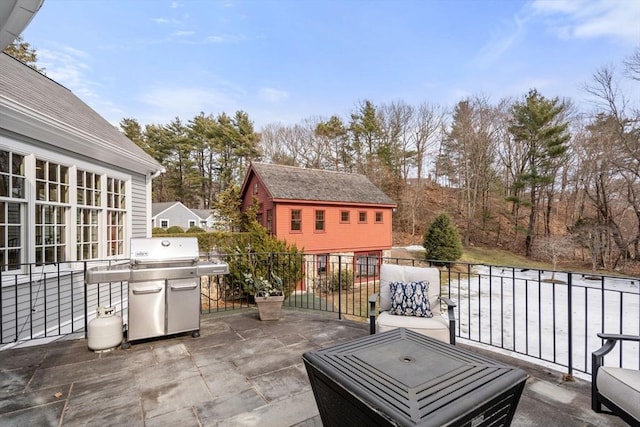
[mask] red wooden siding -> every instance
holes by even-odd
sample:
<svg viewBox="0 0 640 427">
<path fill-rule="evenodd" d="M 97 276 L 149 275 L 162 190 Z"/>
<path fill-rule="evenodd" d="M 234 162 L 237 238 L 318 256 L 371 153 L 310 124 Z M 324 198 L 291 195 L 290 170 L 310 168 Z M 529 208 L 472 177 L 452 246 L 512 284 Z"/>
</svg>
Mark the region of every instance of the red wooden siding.
<svg viewBox="0 0 640 427">
<path fill-rule="evenodd" d="M 262 225 L 266 227 L 267 223 L 267 213 L 268 209 L 273 209 L 273 232 L 278 238 L 297 245 L 301 249 L 308 253 L 320 253 L 361 252 L 386 250 L 392 247 L 392 215 L 393 207 L 387 205 L 351 204 L 290 200 L 272 200 L 266 189 L 255 173 L 251 173 L 247 178 L 242 205 L 243 212 L 250 206 L 254 198 L 260 203 L 259 213 L 262 219 Z M 291 210 L 301 210 L 301 231 L 291 231 Z M 324 231 L 315 231 L 316 215 L 317 210 L 324 210 Z M 344 210 L 349 212 L 349 222 L 341 222 L 341 214 Z M 365 224 L 359 221 L 361 212 L 366 212 L 366 220 Z M 382 212 L 382 222 L 376 222 L 376 212 Z"/>
</svg>

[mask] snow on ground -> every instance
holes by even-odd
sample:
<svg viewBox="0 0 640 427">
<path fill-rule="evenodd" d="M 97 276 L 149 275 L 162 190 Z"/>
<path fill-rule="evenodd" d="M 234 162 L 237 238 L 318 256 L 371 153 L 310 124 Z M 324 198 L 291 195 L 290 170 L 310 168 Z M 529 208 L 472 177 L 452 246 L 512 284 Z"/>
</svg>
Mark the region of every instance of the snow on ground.
<svg viewBox="0 0 640 427">
<path fill-rule="evenodd" d="M 578 273 L 571 274 L 571 287 L 567 284 L 569 277 L 567 273 L 555 273 L 553 278 L 563 283 L 550 283 L 551 273 L 537 270 L 477 266 L 470 277 L 451 276 L 449 294 L 458 304 L 456 314 L 460 337 L 538 358 L 544 361 L 565 366 L 571 365 L 579 371 L 590 372 L 591 353 L 601 346 L 602 342 L 597 336 L 597 332 L 621 333 L 635 335 L 640 335 L 640 296 L 637 280 L 607 277 L 600 280 L 593 280 Z M 623 344 L 622 355 L 622 366 L 639 368 L 640 351 L 638 343 L 628 343 Z M 620 356 L 619 344 L 608 358 L 609 363 L 617 367 Z"/>
</svg>

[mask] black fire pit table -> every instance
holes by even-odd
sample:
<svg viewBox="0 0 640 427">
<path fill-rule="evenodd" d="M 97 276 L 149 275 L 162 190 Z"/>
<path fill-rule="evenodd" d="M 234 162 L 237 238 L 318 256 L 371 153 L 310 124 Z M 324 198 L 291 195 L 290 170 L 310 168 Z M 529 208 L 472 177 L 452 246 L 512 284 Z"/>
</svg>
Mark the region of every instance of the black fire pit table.
<svg viewBox="0 0 640 427">
<path fill-rule="evenodd" d="M 406 329 L 401 328 L 369 336 L 325 349 L 304 353 L 303 358 L 322 420 L 324 426 L 392 425 L 403 426 L 508 426 L 512 420 L 527 377 L 524 371 Z"/>
</svg>

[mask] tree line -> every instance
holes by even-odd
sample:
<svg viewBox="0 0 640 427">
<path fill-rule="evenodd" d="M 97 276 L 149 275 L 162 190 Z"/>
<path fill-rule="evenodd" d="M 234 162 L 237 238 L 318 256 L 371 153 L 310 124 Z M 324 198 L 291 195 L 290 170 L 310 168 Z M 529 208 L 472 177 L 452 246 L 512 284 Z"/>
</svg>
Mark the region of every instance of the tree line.
<svg viewBox="0 0 640 427">
<path fill-rule="evenodd" d="M 364 174 L 398 203 L 393 230 L 420 236 L 434 218 L 424 215 L 434 198 L 425 196 L 429 189 L 442 189 L 441 195 L 454 194 L 454 200 L 447 209 L 456 219 L 464 244 L 491 244 L 530 255 L 546 255 L 555 259 L 559 253 L 585 257 L 596 268 L 612 269 L 630 261 L 640 261 L 640 101 L 627 98 L 621 84 L 637 86 L 640 79 L 640 46 L 616 71 L 612 65 L 600 68 L 584 86 L 584 96 L 594 104 L 594 111 L 580 112 L 569 98 L 550 98 L 534 88 L 518 99 L 510 98 L 494 101 L 479 95 L 464 98 L 451 108 L 426 102 L 413 106 L 401 100 L 377 105 L 368 99 L 357 103 L 349 114 L 308 118 L 296 124 L 271 123 L 256 131 L 248 113 L 238 110 L 234 115 L 201 113 L 186 122 L 177 117 L 169 123 L 140 125 L 135 118 L 124 118 L 120 124 L 123 133 L 165 166 L 168 172 L 153 181 L 153 202 L 178 200 L 193 208 L 216 209 L 231 221 L 237 221 L 238 191 L 249 163 L 255 160 L 287 165 Z"/>
</svg>

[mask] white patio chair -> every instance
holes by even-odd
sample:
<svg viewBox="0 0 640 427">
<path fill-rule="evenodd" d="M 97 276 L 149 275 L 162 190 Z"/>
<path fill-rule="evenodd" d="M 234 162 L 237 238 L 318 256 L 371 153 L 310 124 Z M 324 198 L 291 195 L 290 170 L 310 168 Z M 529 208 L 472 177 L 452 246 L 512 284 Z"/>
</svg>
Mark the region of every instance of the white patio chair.
<svg viewBox="0 0 640 427">
<path fill-rule="evenodd" d="M 437 268 L 405 266 L 390 264 L 382 264 L 380 270 L 379 313 L 376 313 L 377 294 L 373 294 L 369 299 L 370 333 L 382 332 L 400 327 L 406 328 L 451 344 L 455 344 L 455 320 L 454 311 L 455 303 L 449 299 L 440 295 L 440 272 Z M 428 304 L 432 317 L 428 317 L 424 307 L 410 307 L 416 300 L 424 304 L 424 298 L 420 295 L 422 288 L 417 292 L 414 301 L 402 301 L 402 291 L 395 285 L 397 295 L 392 295 L 391 290 L 392 284 L 406 284 L 411 288 L 411 294 L 415 291 L 415 283 L 426 282 L 428 286 Z M 446 303 L 448 320 L 443 317 L 440 309 L 441 301 Z"/>
<path fill-rule="evenodd" d="M 603 366 L 604 358 L 615 346 L 619 341 L 631 341 L 640 342 L 640 336 L 615 334 L 597 333 L 598 337 L 607 340 L 601 348 L 592 353 L 592 409 L 597 412 L 603 412 L 602 405 L 604 404 L 609 411 L 625 420 L 629 425 L 640 426 L 640 370 L 627 368 L 609 367 Z"/>
</svg>

